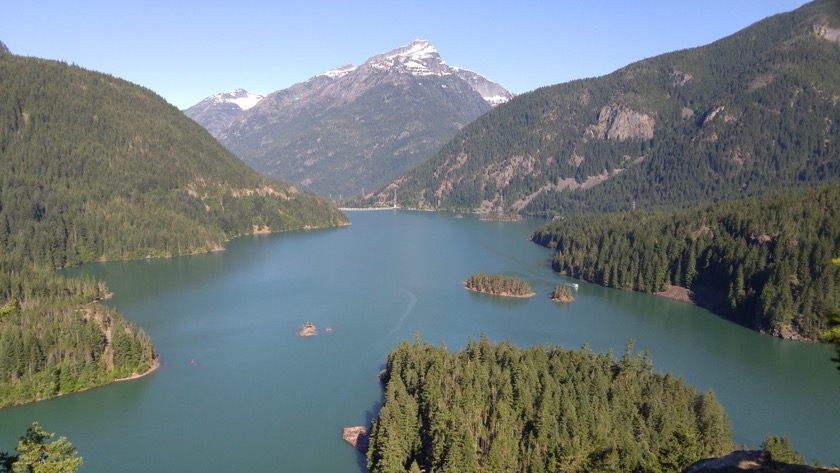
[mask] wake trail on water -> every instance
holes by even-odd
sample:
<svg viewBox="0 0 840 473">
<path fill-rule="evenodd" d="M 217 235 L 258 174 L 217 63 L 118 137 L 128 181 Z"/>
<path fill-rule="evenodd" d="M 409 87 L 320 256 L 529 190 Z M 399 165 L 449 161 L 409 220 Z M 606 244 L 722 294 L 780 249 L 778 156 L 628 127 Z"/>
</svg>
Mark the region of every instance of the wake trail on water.
<svg viewBox="0 0 840 473">
<path fill-rule="evenodd" d="M 365 358 L 376 356 L 381 358 L 381 362 L 384 366 L 385 358 L 381 353 L 383 346 L 389 343 L 393 345 L 392 348 L 396 348 L 396 343 L 390 340 L 403 326 L 405 322 L 411 313 L 417 302 L 417 296 L 412 292 L 404 288 L 400 288 L 400 291 L 408 295 L 408 304 L 394 325 L 385 334 L 378 338 L 375 342 L 370 344 L 370 348 L 364 354 Z M 346 371 L 341 381 L 337 383 L 342 391 L 346 391 L 351 378 L 355 377 L 357 374 Z"/>
<path fill-rule="evenodd" d="M 395 326 L 391 328 L 391 330 L 381 337 L 379 343 L 384 342 L 396 333 L 400 329 L 401 329 L 404 323 L 413 310 L 417 302 L 417 298 L 414 293 L 404 288 L 400 288 L 400 290 L 408 295 L 409 299 L 409 304 L 403 312 L 397 322 Z"/>
</svg>

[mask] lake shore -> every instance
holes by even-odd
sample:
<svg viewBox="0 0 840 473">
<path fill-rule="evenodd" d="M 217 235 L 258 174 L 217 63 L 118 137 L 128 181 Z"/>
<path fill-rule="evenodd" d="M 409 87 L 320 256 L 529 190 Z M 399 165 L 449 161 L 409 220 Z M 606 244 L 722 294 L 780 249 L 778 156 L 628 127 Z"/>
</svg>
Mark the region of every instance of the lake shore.
<svg viewBox="0 0 840 473">
<path fill-rule="evenodd" d="M 721 309 L 721 302 L 723 299 L 723 295 L 709 287 L 705 286 L 698 287 L 692 290 L 684 287 L 672 285 L 668 285 L 665 291 L 656 292 L 652 293 L 657 296 L 688 303 L 695 306 L 702 307 L 719 314 Z"/>
<path fill-rule="evenodd" d="M 114 379 L 114 382 L 120 382 L 133 380 L 141 378 L 151 374 L 157 370 L 160 366 L 159 358 L 154 358 L 152 365 L 149 369 L 142 373 L 135 373 L 127 377 Z"/>
<path fill-rule="evenodd" d="M 521 294 L 523 295 L 515 294 L 511 294 L 506 292 L 502 293 L 497 293 L 485 291 L 481 291 L 479 290 L 470 288 L 465 285 L 465 289 L 472 292 L 491 295 L 503 297 L 520 298 L 528 298 L 533 296 L 537 293 L 531 292 L 527 294 Z"/>
</svg>

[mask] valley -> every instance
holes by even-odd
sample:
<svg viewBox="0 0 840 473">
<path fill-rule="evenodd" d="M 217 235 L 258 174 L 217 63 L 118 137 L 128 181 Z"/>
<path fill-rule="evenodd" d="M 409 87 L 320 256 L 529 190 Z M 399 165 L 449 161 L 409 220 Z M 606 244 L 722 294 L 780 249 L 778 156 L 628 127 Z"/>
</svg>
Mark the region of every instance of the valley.
<svg viewBox="0 0 840 473">
<path fill-rule="evenodd" d="M 516 94 L 479 73 L 446 63 L 431 41 L 422 39 L 263 94 L 239 88 L 217 93 L 182 111 L 145 86 L 60 60 L 18 55 L 0 41 L 0 161 L 0 471 L 20 470 L 30 450 L 13 439 L 42 427 L 68 437 L 85 460 L 70 460 L 71 471 L 502 471 L 680 471 L 701 458 L 722 456 L 741 447 L 769 451 L 794 463 L 840 464 L 836 449 L 837 369 L 840 362 L 840 30 L 840 10 L 835 0 L 817 0 L 785 13 L 775 14 L 710 43 L 638 60 L 602 76 L 577 79 Z M 366 456 L 346 446 L 339 432 L 361 424 L 370 435 Z"/>
</svg>

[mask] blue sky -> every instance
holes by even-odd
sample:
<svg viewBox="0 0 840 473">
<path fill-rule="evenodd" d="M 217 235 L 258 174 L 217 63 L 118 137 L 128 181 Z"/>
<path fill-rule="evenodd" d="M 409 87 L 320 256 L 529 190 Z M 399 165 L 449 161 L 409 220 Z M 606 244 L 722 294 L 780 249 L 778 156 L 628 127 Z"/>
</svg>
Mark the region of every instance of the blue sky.
<svg viewBox="0 0 840 473">
<path fill-rule="evenodd" d="M 807 2 L 800 0 L 647 0 L 631 1 L 621 0 L 415 1 L 366 1 L 300 0 L 289 2 L 248 0 L 218 1 L 149 0 L 145 2 L 17 0 L 0 5 L 0 39 L 16 54 L 60 60 L 123 78 L 151 89 L 179 108 L 186 108 L 215 93 L 242 87 L 257 94 L 277 91 L 343 64 L 359 65 L 369 57 L 421 39 L 429 40 L 448 64 L 471 69 L 517 93 L 574 79 L 604 75 L 632 62 L 674 50 L 703 45 L 733 33 L 765 17 L 795 9 Z"/>
</svg>

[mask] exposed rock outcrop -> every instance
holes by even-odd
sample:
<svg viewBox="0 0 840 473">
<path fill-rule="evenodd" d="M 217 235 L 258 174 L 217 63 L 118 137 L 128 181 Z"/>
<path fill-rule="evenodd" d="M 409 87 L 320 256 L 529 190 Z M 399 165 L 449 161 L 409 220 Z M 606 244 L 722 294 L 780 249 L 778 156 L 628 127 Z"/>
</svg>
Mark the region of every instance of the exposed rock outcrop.
<svg viewBox="0 0 840 473">
<path fill-rule="evenodd" d="M 814 31 L 817 35 L 822 37 L 832 42 L 840 44 L 840 29 L 831 27 L 827 24 L 815 24 L 813 27 Z"/>
<path fill-rule="evenodd" d="M 314 336 L 318 335 L 317 328 L 312 322 L 308 322 L 298 331 L 298 335 L 304 337 Z"/>
<path fill-rule="evenodd" d="M 739 450 L 723 457 L 700 460 L 684 469 L 682 473 L 737 473 L 745 471 L 760 473 L 806 473 L 829 472 L 840 472 L 838 469 L 816 467 L 805 465 L 795 465 L 775 461 L 768 452 L 761 450 Z"/>
<path fill-rule="evenodd" d="M 363 426 L 356 426 L 343 428 L 342 439 L 347 442 L 354 448 L 358 450 L 363 454 L 366 454 L 369 446 L 369 437 L 367 428 Z"/>
<path fill-rule="evenodd" d="M 655 127 L 655 121 L 651 116 L 631 110 L 622 105 L 615 104 L 603 107 L 599 113 L 597 125 L 591 125 L 587 130 L 592 136 L 608 140 L 626 141 L 631 139 L 644 140 L 652 139 Z"/>
</svg>

